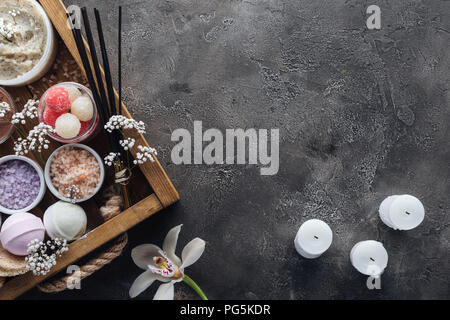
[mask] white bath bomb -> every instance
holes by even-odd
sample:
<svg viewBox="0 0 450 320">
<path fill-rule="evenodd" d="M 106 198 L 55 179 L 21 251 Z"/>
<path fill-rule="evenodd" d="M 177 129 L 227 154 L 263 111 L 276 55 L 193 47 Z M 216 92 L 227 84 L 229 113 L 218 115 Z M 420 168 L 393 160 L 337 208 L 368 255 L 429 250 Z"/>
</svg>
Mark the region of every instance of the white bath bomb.
<svg viewBox="0 0 450 320">
<path fill-rule="evenodd" d="M 68 85 L 63 87 L 68 91 L 69 97 L 71 104 L 77 99 L 82 96 L 82 95 L 81 91 L 77 88 L 73 86 Z"/>
<path fill-rule="evenodd" d="M 81 124 L 79 119 L 74 115 L 69 113 L 66 113 L 57 118 L 56 122 L 55 123 L 55 130 L 58 135 L 65 139 L 71 139 L 76 137 L 79 133 L 81 128 Z"/>
<path fill-rule="evenodd" d="M 59 238 L 65 239 L 68 241 L 72 241 L 81 237 L 86 231 L 87 219 L 85 211 L 78 205 L 66 202 L 59 201 L 48 208 L 44 215 L 44 225 L 48 234 L 52 239 Z"/>
<path fill-rule="evenodd" d="M 77 117 L 80 121 L 88 121 L 92 119 L 93 118 L 94 110 L 93 104 L 91 100 L 88 96 L 81 96 L 74 101 L 71 106 L 71 113 Z"/>
</svg>

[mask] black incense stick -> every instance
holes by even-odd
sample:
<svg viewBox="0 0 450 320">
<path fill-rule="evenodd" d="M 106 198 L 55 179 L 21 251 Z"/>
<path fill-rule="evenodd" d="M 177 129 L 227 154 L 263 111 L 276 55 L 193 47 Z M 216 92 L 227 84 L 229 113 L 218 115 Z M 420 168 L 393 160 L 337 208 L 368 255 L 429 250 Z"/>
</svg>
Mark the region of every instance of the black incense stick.
<svg viewBox="0 0 450 320">
<path fill-rule="evenodd" d="M 122 6 L 119 6 L 119 15 L 118 36 L 118 77 L 119 97 L 119 114 L 122 115 Z"/>
<path fill-rule="evenodd" d="M 102 55 L 103 64 L 105 73 L 105 77 L 107 86 L 109 101 L 109 107 L 111 108 L 110 115 L 117 114 L 116 103 L 113 88 L 111 75 L 109 61 L 104 38 L 102 24 L 100 15 L 98 10 L 94 9 L 95 16 L 97 25 L 97 29 L 100 43 L 100 47 Z"/>
<path fill-rule="evenodd" d="M 95 74 L 97 81 L 98 88 L 102 102 L 102 108 L 106 108 L 107 111 L 109 109 L 107 107 L 108 103 L 102 76 L 101 74 L 98 60 L 95 46 L 89 19 L 86 7 L 82 7 L 82 14 L 84 26 L 90 50 L 91 57 L 94 68 Z M 109 111 L 105 115 L 109 118 L 110 116 Z"/>
</svg>

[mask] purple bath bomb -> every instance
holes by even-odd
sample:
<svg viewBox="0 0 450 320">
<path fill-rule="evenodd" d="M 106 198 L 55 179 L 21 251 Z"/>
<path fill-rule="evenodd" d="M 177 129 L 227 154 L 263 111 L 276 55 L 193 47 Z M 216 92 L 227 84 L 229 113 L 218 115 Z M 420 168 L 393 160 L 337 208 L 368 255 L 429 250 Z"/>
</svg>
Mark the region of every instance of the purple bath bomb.
<svg viewBox="0 0 450 320">
<path fill-rule="evenodd" d="M 44 241 L 45 229 L 42 220 L 30 213 L 17 213 L 12 215 L 4 221 L 0 234 L 0 240 L 4 249 L 15 255 L 22 256 L 27 255 L 28 244 L 33 240 Z"/>
</svg>

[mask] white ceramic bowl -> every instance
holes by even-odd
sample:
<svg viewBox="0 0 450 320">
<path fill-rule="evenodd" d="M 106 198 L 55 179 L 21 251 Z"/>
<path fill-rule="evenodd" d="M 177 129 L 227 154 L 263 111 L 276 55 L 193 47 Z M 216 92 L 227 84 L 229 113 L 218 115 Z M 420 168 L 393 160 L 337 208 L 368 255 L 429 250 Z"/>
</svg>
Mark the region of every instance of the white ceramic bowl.
<svg viewBox="0 0 450 320">
<path fill-rule="evenodd" d="M 45 47 L 43 55 L 36 65 L 32 69 L 26 73 L 20 76 L 13 79 L 5 80 L 0 80 L 0 86 L 20 87 L 34 82 L 42 78 L 52 65 L 56 56 L 57 50 L 57 42 L 54 29 L 52 24 L 49 18 L 44 10 L 39 3 L 35 0 L 21 0 L 26 1 L 35 7 L 37 11 L 43 18 L 46 28 L 47 34 L 47 38 Z"/>
<path fill-rule="evenodd" d="M 88 200 L 98 193 L 103 184 L 105 176 L 105 169 L 103 163 L 103 161 L 96 151 L 89 147 L 85 145 L 81 144 L 67 144 L 60 147 L 54 151 L 48 159 L 46 164 L 44 173 L 45 177 L 45 181 L 48 188 L 54 196 L 63 201 L 67 202 L 71 202 L 80 203 Z M 100 176 L 98 184 L 91 195 L 87 198 L 83 199 L 73 200 L 65 197 L 59 193 L 53 185 L 51 181 L 50 174 L 50 166 L 52 161 L 55 154 L 62 149 L 70 147 L 77 148 L 86 150 L 90 152 L 97 160 L 99 164 L 100 170 Z"/>
<path fill-rule="evenodd" d="M 39 176 L 40 180 L 40 190 L 36 198 L 28 207 L 18 210 L 12 210 L 4 207 L 0 205 L 0 212 L 11 215 L 12 214 L 23 212 L 28 212 L 37 206 L 42 200 L 45 194 L 46 190 L 46 186 L 44 178 L 43 170 L 37 163 L 30 159 L 26 157 L 13 155 L 11 155 L 0 158 L 0 165 L 6 162 L 13 160 L 20 160 L 29 163 L 37 172 Z"/>
</svg>

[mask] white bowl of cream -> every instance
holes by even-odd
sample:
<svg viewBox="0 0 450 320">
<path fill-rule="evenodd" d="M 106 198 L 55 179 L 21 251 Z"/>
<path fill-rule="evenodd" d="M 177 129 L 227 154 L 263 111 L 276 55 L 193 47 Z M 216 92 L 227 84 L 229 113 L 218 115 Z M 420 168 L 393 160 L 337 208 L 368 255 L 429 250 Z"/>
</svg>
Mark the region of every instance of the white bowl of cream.
<svg viewBox="0 0 450 320">
<path fill-rule="evenodd" d="M 51 22 L 41 5 L 35 0 L 0 0 L 0 86 L 10 86 L 14 87 L 23 86 L 34 82 L 41 78 L 50 69 L 56 56 L 56 49 L 57 43 L 55 33 Z"/>
</svg>

